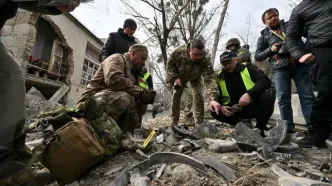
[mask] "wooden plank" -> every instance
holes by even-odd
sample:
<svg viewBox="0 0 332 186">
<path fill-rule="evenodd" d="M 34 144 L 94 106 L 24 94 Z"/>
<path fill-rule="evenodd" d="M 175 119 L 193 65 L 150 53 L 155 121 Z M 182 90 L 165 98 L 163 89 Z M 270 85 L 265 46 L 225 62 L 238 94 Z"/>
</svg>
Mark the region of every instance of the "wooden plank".
<svg viewBox="0 0 332 186">
<path fill-rule="evenodd" d="M 51 103 L 52 102 L 58 103 L 65 94 L 69 91 L 70 87 L 64 84 L 59 88 L 59 90 L 47 101 Z"/>
</svg>

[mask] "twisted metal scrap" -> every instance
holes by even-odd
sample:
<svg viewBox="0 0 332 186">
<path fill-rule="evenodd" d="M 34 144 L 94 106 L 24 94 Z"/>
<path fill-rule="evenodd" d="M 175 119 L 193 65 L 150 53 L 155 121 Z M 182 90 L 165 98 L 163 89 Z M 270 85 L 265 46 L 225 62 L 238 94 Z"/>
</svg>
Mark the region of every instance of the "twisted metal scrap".
<svg viewBox="0 0 332 186">
<path fill-rule="evenodd" d="M 267 132 L 267 137 L 263 138 L 260 134 L 260 130 L 258 129 L 251 129 L 241 122 L 237 124 L 236 129 L 232 134 L 231 134 L 233 138 L 235 138 L 237 142 L 242 143 L 244 143 L 257 146 L 262 148 L 258 149 L 261 151 L 263 157 L 267 159 L 271 157 L 271 153 L 277 149 L 279 145 L 283 142 L 286 136 L 287 126 L 286 127 L 286 122 L 282 120 L 276 120 L 277 126 L 271 129 Z"/>
<path fill-rule="evenodd" d="M 140 174 L 141 174 L 147 170 L 152 166 L 157 164 L 168 163 L 180 163 L 192 166 L 205 175 L 208 170 L 203 163 L 189 156 L 183 154 L 171 152 L 161 152 L 159 153 L 155 153 L 150 156 L 147 160 L 141 162 L 133 167 L 129 170 L 121 174 L 117 179 L 112 182 L 110 186 L 121 186 L 128 185 L 129 183 L 130 178 L 130 174 L 129 172 L 134 170 L 138 170 Z"/>
</svg>

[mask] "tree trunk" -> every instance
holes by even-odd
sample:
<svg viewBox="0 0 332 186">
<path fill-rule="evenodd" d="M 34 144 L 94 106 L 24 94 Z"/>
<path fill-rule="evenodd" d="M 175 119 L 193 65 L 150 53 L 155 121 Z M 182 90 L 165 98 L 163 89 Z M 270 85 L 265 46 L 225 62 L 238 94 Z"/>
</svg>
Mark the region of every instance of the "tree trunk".
<svg viewBox="0 0 332 186">
<path fill-rule="evenodd" d="M 219 42 L 220 34 L 221 30 L 224 20 L 228 7 L 229 3 L 229 0 L 225 0 L 225 3 L 222 11 L 221 14 L 218 25 L 216 30 L 213 46 L 211 62 L 213 66 L 214 65 L 215 57 Z"/>
</svg>

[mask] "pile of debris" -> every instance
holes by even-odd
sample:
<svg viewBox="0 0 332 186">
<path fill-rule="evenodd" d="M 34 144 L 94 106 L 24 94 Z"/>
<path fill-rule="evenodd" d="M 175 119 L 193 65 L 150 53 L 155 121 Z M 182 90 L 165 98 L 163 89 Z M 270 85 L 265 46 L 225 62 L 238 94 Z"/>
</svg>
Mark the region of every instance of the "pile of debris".
<svg viewBox="0 0 332 186">
<path fill-rule="evenodd" d="M 26 94 L 26 120 L 28 121 L 37 117 L 37 116 L 41 111 L 45 112 L 59 108 L 64 107 L 61 104 L 52 102 L 48 102 L 41 92 L 36 89 L 37 88 L 32 87 Z"/>
<path fill-rule="evenodd" d="M 115 186 L 134 185 L 139 186 L 184 185 L 191 186 L 204 185 L 208 186 L 231 185 L 264 185 L 268 186 L 279 185 L 297 185 L 301 186 L 312 185 L 332 185 L 331 155 L 329 150 L 315 148 L 302 150 L 295 144 L 291 142 L 295 135 L 286 135 L 286 127 L 285 122 L 278 120 L 277 126 L 268 131 L 264 139 L 258 130 L 252 129 L 245 123 L 239 123 L 235 129 L 221 123 L 212 123 L 212 119 L 197 127 L 191 127 L 186 125 L 170 126 L 171 119 L 167 114 L 159 118 L 151 119 L 144 122 L 144 129 L 136 130 L 132 137 L 143 144 L 150 132 L 155 131 L 154 135 L 146 148 L 141 146 L 128 151 L 122 152 L 111 159 L 97 166 L 75 183 L 70 184 L 71 186 L 104 185 Z M 54 182 L 48 186 L 58 186 Z"/>
<path fill-rule="evenodd" d="M 41 92 L 36 89 L 37 88 L 32 87 L 26 94 L 26 126 L 30 124 L 34 119 L 38 118 L 38 116 L 41 112 L 45 112 L 59 108 L 64 107 L 64 106 L 58 103 L 50 102 L 48 102 Z M 42 137 L 42 133 L 37 131 L 33 132 L 35 133 L 29 133 L 28 132 L 26 141 L 29 142 L 33 140 L 39 139 Z"/>
<path fill-rule="evenodd" d="M 259 130 L 253 129 L 246 123 L 241 122 L 234 128 L 224 123 L 216 122 L 207 115 L 205 123 L 195 127 L 186 121 L 183 113 L 179 125 L 171 126 L 172 121 L 168 111 L 163 111 L 167 114 L 158 114 L 157 118 L 144 120 L 142 129 L 137 129 L 128 139 L 123 141 L 123 146 L 129 147 L 112 158 L 97 165 L 87 173 L 79 180 L 69 185 L 72 186 L 105 185 L 113 186 L 134 185 L 140 186 L 183 185 L 191 186 L 202 185 L 210 186 L 221 185 L 288 185 L 294 181 L 299 185 L 311 185 L 315 184 L 328 185 L 332 183 L 332 171 L 331 167 L 332 157 L 330 150 L 313 148 L 301 150 L 296 144 L 291 142 L 297 134 L 287 135 L 285 122 L 277 119 L 276 126 L 263 135 Z M 27 94 L 27 114 L 28 120 L 38 118 L 40 111 L 44 112 L 58 108 L 63 105 L 48 102 L 37 89 L 31 88 Z M 31 140 L 40 141 L 41 133 L 36 132 L 28 134 L 27 140 L 31 146 Z M 146 146 L 142 145 L 151 133 L 155 133 Z M 53 183 L 48 186 L 57 186 L 57 183 Z"/>
</svg>

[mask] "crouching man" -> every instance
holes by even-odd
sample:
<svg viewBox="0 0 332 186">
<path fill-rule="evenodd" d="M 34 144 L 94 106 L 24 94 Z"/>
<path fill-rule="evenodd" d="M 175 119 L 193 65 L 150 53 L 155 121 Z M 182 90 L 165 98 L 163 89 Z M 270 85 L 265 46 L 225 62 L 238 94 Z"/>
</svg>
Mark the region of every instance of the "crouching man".
<svg viewBox="0 0 332 186">
<path fill-rule="evenodd" d="M 211 113 L 216 120 L 227 123 L 231 125 L 235 125 L 243 119 L 247 119 L 256 118 L 257 123 L 255 127 L 262 131 L 267 129 L 267 123 L 274 110 L 275 94 L 275 89 L 270 89 L 271 85 L 271 81 L 262 71 L 255 66 L 249 63 L 245 64 L 238 62 L 235 54 L 231 52 L 223 52 L 220 57 L 220 62 L 223 68 L 222 70 L 217 73 L 217 80 L 220 93 L 219 102 L 222 106 L 220 111 L 216 111 Z"/>
<path fill-rule="evenodd" d="M 100 100 L 104 100 L 106 105 L 105 109 L 105 113 L 116 121 L 123 133 L 132 132 L 136 128 L 141 127 L 141 121 L 140 119 L 145 112 L 140 110 L 145 108 L 141 105 L 152 104 L 156 95 L 155 91 L 147 89 L 143 89 L 139 86 L 140 80 L 140 74 L 148 57 L 148 50 L 144 45 L 136 44 L 130 47 L 128 52 L 124 54 L 114 54 L 105 59 L 88 85 L 86 92 L 84 92 L 78 103 L 77 107 L 80 108 L 91 95 Z"/>
</svg>

